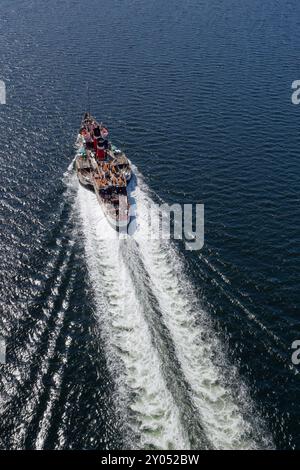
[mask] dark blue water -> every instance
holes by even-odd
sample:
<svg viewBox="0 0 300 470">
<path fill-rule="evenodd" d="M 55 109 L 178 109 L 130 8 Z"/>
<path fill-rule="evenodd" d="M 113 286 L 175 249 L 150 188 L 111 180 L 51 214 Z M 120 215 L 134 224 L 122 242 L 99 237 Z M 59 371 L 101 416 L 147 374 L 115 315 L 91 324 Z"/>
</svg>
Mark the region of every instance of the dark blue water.
<svg viewBox="0 0 300 470">
<path fill-rule="evenodd" d="M 256 447 L 299 448 L 299 369 L 291 363 L 291 343 L 299 337 L 299 132 L 300 108 L 291 104 L 291 82 L 299 78 L 300 7 L 297 1 L 174 0 L 169 2 L 121 0 L 52 0 L 49 4 L 36 0 L 3 0 L 1 5 L 0 34 L 1 79 L 7 83 L 7 106 L 0 106 L 1 210 L 0 270 L 1 282 L 1 334 L 7 342 L 7 364 L 1 366 L 0 399 L 0 448 L 181 448 L 252 448 Z M 94 197 L 79 187 L 69 166 L 74 156 L 73 146 L 82 113 L 87 107 L 86 82 L 90 87 L 92 114 L 109 125 L 112 140 L 123 147 L 137 168 L 138 186 L 135 193 L 142 221 L 145 202 L 155 200 L 184 203 L 205 203 L 205 247 L 199 252 L 186 252 L 181 245 L 146 243 L 141 235 L 137 242 L 106 241 Z"/>
</svg>

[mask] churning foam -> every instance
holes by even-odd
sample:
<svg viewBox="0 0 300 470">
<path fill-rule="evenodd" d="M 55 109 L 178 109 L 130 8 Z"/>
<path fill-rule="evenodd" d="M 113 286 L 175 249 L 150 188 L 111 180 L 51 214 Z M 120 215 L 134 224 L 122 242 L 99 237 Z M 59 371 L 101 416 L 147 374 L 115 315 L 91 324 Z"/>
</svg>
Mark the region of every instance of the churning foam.
<svg viewBox="0 0 300 470">
<path fill-rule="evenodd" d="M 139 442 L 132 442 L 128 445 L 144 448 L 189 449 L 189 443 L 180 422 L 179 413 L 172 396 L 167 387 L 161 371 L 161 360 L 153 344 L 150 332 L 140 303 L 123 258 L 120 253 L 120 246 L 122 242 L 107 222 L 94 195 L 80 187 L 78 191 L 77 201 L 81 213 L 85 238 L 85 248 L 89 272 L 95 295 L 95 299 L 98 305 L 99 319 L 105 340 L 109 365 L 115 374 L 121 396 L 120 405 L 120 414 L 124 414 L 133 435 L 138 437 Z"/>
<path fill-rule="evenodd" d="M 109 363 L 120 381 L 120 388 L 126 397 L 123 413 L 127 407 L 129 411 L 128 417 L 134 432 L 140 439 L 140 447 L 149 447 L 186 449 L 191 446 L 180 419 L 180 414 L 174 399 L 167 387 L 161 366 L 165 358 L 160 356 L 151 337 L 151 333 L 139 298 L 127 264 L 129 260 L 121 254 L 121 246 L 123 242 L 108 224 L 94 195 L 80 187 L 77 195 L 84 231 L 87 262 L 99 309 L 99 316 L 105 336 Z M 150 238 L 147 216 L 147 208 L 152 201 L 147 188 L 139 177 L 139 185 L 135 188 L 133 196 L 137 204 L 137 229 L 133 236 L 137 243 L 139 255 L 147 271 L 148 279 L 160 309 L 161 318 L 173 343 L 177 359 L 186 382 L 189 394 L 210 443 L 216 448 L 232 449 L 255 448 L 258 442 L 252 438 L 256 432 L 245 419 L 229 388 L 225 387 L 219 370 L 214 364 L 212 358 L 216 349 L 220 347 L 208 323 L 206 314 L 199 307 L 190 282 L 184 277 L 180 258 L 174 247 L 168 242 Z M 269 440 L 260 438 L 262 447 L 269 445 Z M 139 282 L 138 290 L 147 289 Z"/>
</svg>

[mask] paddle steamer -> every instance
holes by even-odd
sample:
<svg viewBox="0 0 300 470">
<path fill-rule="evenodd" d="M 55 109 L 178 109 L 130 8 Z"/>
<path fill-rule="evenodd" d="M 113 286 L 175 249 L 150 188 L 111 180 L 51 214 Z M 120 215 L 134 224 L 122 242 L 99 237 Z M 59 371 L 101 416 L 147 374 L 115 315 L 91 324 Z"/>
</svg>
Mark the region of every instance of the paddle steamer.
<svg viewBox="0 0 300 470">
<path fill-rule="evenodd" d="M 98 123 L 89 113 L 85 113 L 76 142 L 76 151 L 75 166 L 79 182 L 86 188 L 94 191 L 106 217 L 110 224 L 117 230 L 123 228 L 127 228 L 130 220 L 130 207 L 127 192 L 127 186 L 132 174 L 130 163 L 124 152 L 114 146 L 108 139 L 108 130 L 102 123 Z"/>
</svg>

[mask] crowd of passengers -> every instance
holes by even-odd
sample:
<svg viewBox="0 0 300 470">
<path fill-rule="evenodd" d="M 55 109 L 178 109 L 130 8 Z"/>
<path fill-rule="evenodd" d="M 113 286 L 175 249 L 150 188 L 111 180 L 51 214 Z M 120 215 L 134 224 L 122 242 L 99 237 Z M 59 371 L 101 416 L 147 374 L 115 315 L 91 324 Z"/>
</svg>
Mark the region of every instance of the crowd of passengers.
<svg viewBox="0 0 300 470">
<path fill-rule="evenodd" d="M 104 162 L 99 165 L 99 177 L 98 175 L 99 182 L 99 186 L 103 188 L 108 187 L 122 187 L 126 186 L 126 179 L 124 175 L 119 171 L 117 167 L 109 162 Z"/>
</svg>

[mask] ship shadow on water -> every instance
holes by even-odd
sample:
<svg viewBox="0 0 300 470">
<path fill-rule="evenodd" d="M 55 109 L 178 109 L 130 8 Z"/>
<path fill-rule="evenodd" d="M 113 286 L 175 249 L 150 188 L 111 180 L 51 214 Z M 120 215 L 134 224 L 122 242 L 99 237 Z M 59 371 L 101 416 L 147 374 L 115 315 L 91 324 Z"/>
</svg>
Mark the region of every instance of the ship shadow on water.
<svg viewBox="0 0 300 470">
<path fill-rule="evenodd" d="M 127 234 L 131 236 L 135 234 L 136 231 L 138 226 L 137 223 L 137 206 L 136 199 L 134 195 L 136 189 L 138 184 L 136 175 L 132 171 L 132 175 L 130 180 L 127 186 L 127 193 L 128 201 L 130 205 L 130 220 L 128 226 L 125 230 Z"/>
</svg>

